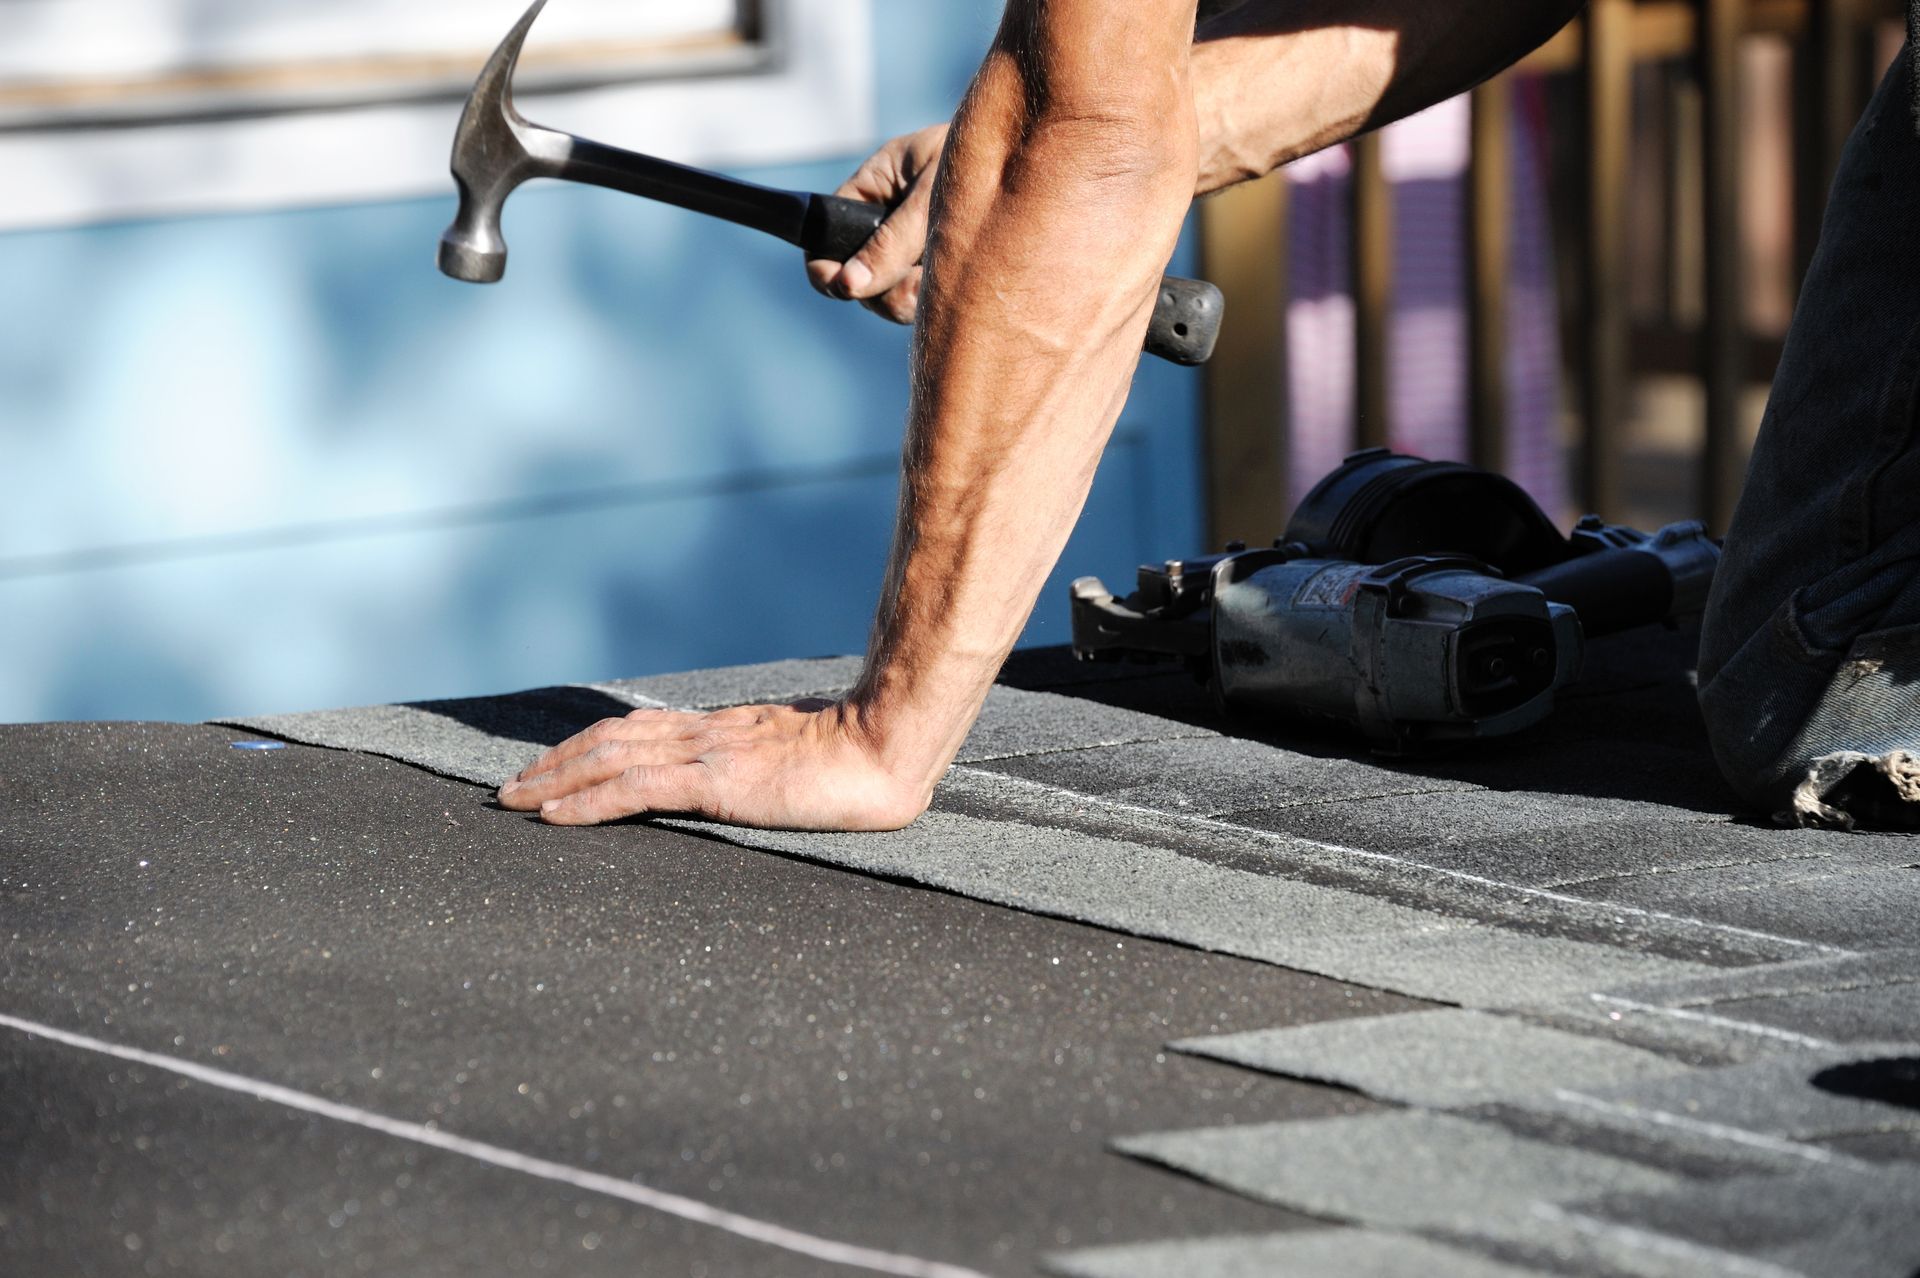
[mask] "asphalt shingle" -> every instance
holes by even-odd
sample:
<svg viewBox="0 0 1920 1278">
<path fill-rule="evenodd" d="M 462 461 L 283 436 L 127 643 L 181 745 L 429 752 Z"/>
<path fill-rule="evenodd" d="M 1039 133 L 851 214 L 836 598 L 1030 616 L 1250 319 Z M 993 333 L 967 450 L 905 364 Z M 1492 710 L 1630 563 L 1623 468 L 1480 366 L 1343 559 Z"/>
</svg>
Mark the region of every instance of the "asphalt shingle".
<svg viewBox="0 0 1920 1278">
<path fill-rule="evenodd" d="M 1235 825 L 1382 852 L 1413 856 L 1428 864 L 1479 873 L 1487 858 L 1477 850 L 1498 841 L 1559 839 L 1557 846 L 1603 857 L 1623 842 L 1616 834 L 1622 826 L 1666 813 L 1659 808 L 1546 793 L 1459 788 L 1421 790 L 1422 779 L 1401 777 L 1402 791 L 1389 796 L 1343 802 L 1241 810 L 1226 818 Z M 1553 844 L 1542 843 L 1534 853 L 1508 859 L 1507 864 L 1522 871 L 1507 882 L 1531 883 L 1549 882 L 1570 873 L 1548 859 Z"/>
<path fill-rule="evenodd" d="M 1753 824 L 1634 816 L 1515 830 L 1489 838 L 1457 838 L 1431 851 L 1432 858 L 1448 867 L 1506 882 L 1551 888 L 1607 900 L 1610 884 L 1683 871 L 1785 863 L 1821 866 L 1833 864 L 1846 838 L 1824 830 L 1771 828 Z"/>
<path fill-rule="evenodd" d="M 1474 926 L 1408 937 L 1390 936 L 1341 956 L 1340 969 L 1354 982 L 1466 1006 L 1493 1009 L 1519 1008 L 1551 993 L 1600 990 L 1612 985 L 1670 974 L 1676 977 L 1705 970 L 1698 964 L 1586 942 L 1522 934 L 1490 927 Z"/>
<path fill-rule="evenodd" d="M 1197 862 L 1164 849 L 1073 832 L 934 811 L 907 830 L 888 834 L 826 835 L 740 830 L 688 823 L 690 827 L 740 845 L 770 850 L 954 891 L 963 895 L 1313 971 L 1341 967 L 1344 954 L 1372 954 L 1384 937 L 1406 940 L 1456 925 L 1453 920 L 1366 896 Z"/>
<path fill-rule="evenodd" d="M 230 725 L 310 745 L 362 752 L 405 761 L 441 775 L 485 785 L 498 785 L 538 757 L 543 747 L 513 737 L 496 735 L 432 710 L 414 706 L 399 705 L 340 711 L 325 711 L 229 720 Z"/>
<path fill-rule="evenodd" d="M 1429 1106 L 1481 1105 L 1478 1117 L 1420 1112 L 1147 1135 L 1122 1147 L 1253 1197 L 1325 1216 L 1483 1240 L 1499 1257 L 1657 1277 L 1832 1262 L 1818 1273 L 1866 1273 L 1905 1241 L 1891 1215 L 1803 1214 L 1772 1243 L 1744 1236 L 1740 1202 L 1705 1203 L 1699 1227 L 1662 1214 L 1699 1197 L 1688 1173 L 1717 1178 L 1762 1163 L 1792 1172 L 1743 1180 L 1761 1204 L 1792 1191 L 1808 1168 L 1857 1169 L 1854 1144 L 1891 1163 L 1906 1159 L 1919 1110 L 1831 1079 L 1920 1037 L 1920 953 L 1909 949 L 1920 888 L 1913 842 L 1771 828 L 1735 816 L 1712 768 L 1680 664 L 1685 635 L 1594 645 L 1591 675 L 1541 732 L 1435 757 L 1384 759 L 1281 720 L 1231 723 L 1185 678 L 1070 664 L 1059 654 L 1019 657 L 1008 667 L 1019 687 L 997 686 L 927 818 L 893 835 L 791 835 L 676 823 L 737 844 L 1459 1005 L 1456 1009 L 1187 1041 L 1182 1050 Z M 857 677 L 858 662 L 834 658 L 475 699 L 246 721 L 277 736 L 398 757 L 464 779 L 493 785 L 571 731 L 637 704 L 696 708 L 834 694 Z M 1429 1245 L 1388 1233 L 1341 1231 L 1101 1249 L 1060 1257 L 1062 1273 L 1281 1272 L 1323 1247 L 1376 1248 L 1382 1270 Z"/>
<path fill-rule="evenodd" d="M 1656 1195 L 1612 1195 L 1574 1208 L 1577 1217 L 1623 1225 L 1641 1237 L 1751 1258 L 1747 1274 L 1814 1275 L 1825 1278 L 1902 1278 L 1920 1263 L 1920 1170 L 1910 1166 L 1805 1168 L 1792 1175 L 1763 1175 L 1681 1184 Z"/>
<path fill-rule="evenodd" d="M 1857 949 L 1887 948 L 1907 943 L 1920 931 L 1920 870 L 1835 867 L 1830 861 L 1789 861 L 1617 879 L 1579 887 L 1579 894 L 1647 909 L 1685 912 L 1727 925 L 1770 931 Z M 1847 837 L 1823 831 L 1826 838 Z"/>
<path fill-rule="evenodd" d="M 1196 737 L 1217 741 L 1217 734 L 1160 717 L 1074 697 L 995 686 L 990 692 L 978 718 L 956 759 L 962 764 L 1056 753 Z"/>
<path fill-rule="evenodd" d="M 1210 736 L 1049 754 L 984 764 L 985 768 L 1060 789 L 1186 815 L 1215 816 L 1240 810 L 1280 806 L 1339 804 L 1343 809 L 1356 799 L 1475 788 L 1462 783 L 1411 778 L 1356 759 L 1305 754 L 1239 738 Z"/>
<path fill-rule="evenodd" d="M 862 663 L 857 657 L 841 656 L 827 658 L 790 660 L 604 682 L 591 686 L 614 695 L 686 709 L 708 709 L 742 704 L 783 702 L 817 696 L 837 696 L 858 679 Z"/>
<path fill-rule="evenodd" d="M 1714 1007 L 1715 1014 L 1791 1033 L 1847 1044 L 1870 1044 L 1920 1036 L 1920 983 L 1902 983 L 1723 1002 Z"/>
<path fill-rule="evenodd" d="M 1838 1043 L 1875 1044 L 1913 1039 L 1920 1021 L 1920 956 L 1909 950 L 1861 954 L 1842 951 L 1696 974 L 1678 979 L 1625 984 L 1610 989 L 1538 1000 L 1521 1008 L 1529 1017 L 1673 1054 L 1693 1053 L 1730 1062 L 1753 1060 L 1790 1051 L 1827 1049 Z"/>
<path fill-rule="evenodd" d="M 1920 982 L 1920 950 L 1890 948 L 1868 953 L 1841 952 L 1813 955 L 1798 960 L 1706 974 L 1617 990 L 1620 996 L 1676 1008 L 1710 1008 L 1735 1002 L 1829 993 L 1859 988 L 1895 986 Z"/>
<path fill-rule="evenodd" d="M 1519 1098 L 1564 1087 L 1603 1086 L 1679 1072 L 1688 1066 L 1660 1055 L 1607 1040 L 1531 1024 L 1522 1020 L 1475 1011 L 1447 1009 L 1393 1016 L 1360 1018 L 1179 1041 L 1171 1045 L 1178 1050 L 1264 1071 L 1351 1088 L 1378 1099 L 1432 1107 L 1467 1106 Z"/>
<path fill-rule="evenodd" d="M 1569 1202 L 1614 1193 L 1659 1193 L 1675 1188 L 1681 1182 L 1665 1171 L 1589 1151 L 1563 1148 L 1518 1136 L 1497 1125 L 1422 1110 L 1298 1122 L 1258 1124 L 1138 1136 L 1115 1142 L 1121 1152 L 1153 1161 L 1258 1199 L 1313 1215 L 1399 1229 L 1442 1230 L 1466 1236 L 1524 1237 L 1535 1227 L 1530 1208 L 1536 1202 Z"/>
<path fill-rule="evenodd" d="M 1378 1278 L 1524 1278 L 1530 1271 L 1418 1236 L 1370 1229 L 1344 1228 L 1173 1241 L 1082 1250 L 1050 1257 L 1048 1269 L 1067 1278 L 1163 1278 L 1174 1273 L 1186 1278 Z"/>
<path fill-rule="evenodd" d="M 1605 1103 L 1625 1118 L 1729 1129 L 1801 1142 L 1891 1130 L 1920 1130 L 1920 1091 L 1908 1077 L 1893 1069 L 1886 1070 L 1888 1095 L 1906 1095 L 1906 1104 L 1848 1092 L 1872 1091 L 1865 1081 L 1849 1084 L 1835 1079 L 1865 1079 L 1860 1050 L 1843 1048 L 1820 1051 L 1789 1052 L 1747 1063 L 1598 1086 L 1564 1085 L 1586 1098 Z M 1920 1059 L 1920 1047 L 1892 1045 L 1867 1052 L 1867 1057 L 1884 1061 Z"/>
</svg>

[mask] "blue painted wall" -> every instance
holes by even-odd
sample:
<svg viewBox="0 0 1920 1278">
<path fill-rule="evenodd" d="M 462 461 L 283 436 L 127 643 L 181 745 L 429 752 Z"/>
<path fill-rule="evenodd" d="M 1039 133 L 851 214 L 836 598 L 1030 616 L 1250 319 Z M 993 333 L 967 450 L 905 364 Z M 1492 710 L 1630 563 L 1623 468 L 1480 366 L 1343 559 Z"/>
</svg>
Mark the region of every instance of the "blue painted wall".
<svg viewBox="0 0 1920 1278">
<path fill-rule="evenodd" d="M 906 389 L 906 332 L 812 294 L 786 245 L 602 191 L 550 187 L 523 191 L 507 214 L 515 261 L 505 284 L 480 290 L 441 279 L 430 263 L 452 199 L 0 235 L 0 719 L 185 718 L 451 695 L 861 648 L 885 558 Z M 1071 546 L 1043 595 L 1027 643 L 1065 640 L 1065 582 L 1088 571 L 1126 581 L 1136 563 L 1200 548 L 1196 375 L 1148 361 Z M 879 127 L 888 135 L 945 117 L 991 34 L 997 2 L 876 6 Z M 752 174 L 780 185 L 830 190 L 859 156 Z"/>
</svg>

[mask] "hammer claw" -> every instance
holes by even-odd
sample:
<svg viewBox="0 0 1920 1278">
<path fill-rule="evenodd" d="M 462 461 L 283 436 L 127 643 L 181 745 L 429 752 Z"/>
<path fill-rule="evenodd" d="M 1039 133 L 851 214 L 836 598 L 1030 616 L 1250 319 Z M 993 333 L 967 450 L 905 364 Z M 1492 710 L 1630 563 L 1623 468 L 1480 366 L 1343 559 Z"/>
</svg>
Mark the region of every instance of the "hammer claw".
<svg viewBox="0 0 1920 1278">
<path fill-rule="evenodd" d="M 525 123 L 513 106 L 512 81 L 526 38 L 548 0 L 536 0 L 489 58 L 466 105 L 454 139 L 451 167 L 460 194 L 457 217 L 442 238 L 439 253 L 440 270 L 454 278 L 473 283 L 496 283 L 504 274 L 508 250 L 500 226 L 502 205 L 513 189 L 542 170 L 521 134 Z"/>
</svg>

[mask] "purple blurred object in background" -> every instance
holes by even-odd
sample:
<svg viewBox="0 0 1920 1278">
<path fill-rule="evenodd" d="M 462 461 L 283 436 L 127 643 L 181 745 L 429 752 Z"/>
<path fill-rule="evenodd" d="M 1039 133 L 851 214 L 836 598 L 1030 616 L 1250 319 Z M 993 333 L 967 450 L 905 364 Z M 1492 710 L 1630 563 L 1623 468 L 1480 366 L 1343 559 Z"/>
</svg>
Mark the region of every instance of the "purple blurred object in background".
<svg viewBox="0 0 1920 1278">
<path fill-rule="evenodd" d="M 1464 244 L 1470 102 L 1460 96 L 1384 130 L 1383 161 L 1392 188 L 1395 246 L 1390 340 L 1392 447 L 1434 459 L 1465 459 L 1468 449 L 1468 324 Z M 1295 502 L 1355 446 L 1353 304 L 1350 289 L 1349 153 L 1342 145 L 1290 165 L 1290 305 L 1291 501 Z M 1516 87 L 1508 388 L 1510 419 L 1508 473 L 1552 513 L 1568 502 L 1559 415 L 1558 326 L 1546 186 L 1544 101 L 1539 81 L 1521 80 Z"/>
</svg>

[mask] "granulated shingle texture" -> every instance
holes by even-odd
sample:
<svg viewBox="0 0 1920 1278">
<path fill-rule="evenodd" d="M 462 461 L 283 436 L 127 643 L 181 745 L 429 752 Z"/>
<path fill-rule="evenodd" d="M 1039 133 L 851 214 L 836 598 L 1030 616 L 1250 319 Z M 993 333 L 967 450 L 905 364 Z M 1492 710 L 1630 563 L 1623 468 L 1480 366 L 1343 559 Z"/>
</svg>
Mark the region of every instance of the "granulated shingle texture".
<svg viewBox="0 0 1920 1278">
<path fill-rule="evenodd" d="M 1492 796 L 1461 783 L 1402 777 L 1353 758 L 1304 755 L 1259 742 L 1229 737 L 1209 736 L 1017 756 L 985 763 L 985 769 L 1068 791 L 1195 816 L 1217 816 L 1242 810 L 1280 807 L 1369 806 L 1354 801 L 1467 789 L 1483 800 Z"/>
<path fill-rule="evenodd" d="M 1847 1166 L 1805 1169 L 1792 1175 L 1738 1177 L 1716 1182 L 1688 1183 L 1654 1196 L 1612 1195 L 1576 1208 L 1579 1217 L 1633 1229 L 1772 1267 L 1772 1272 L 1852 1278 L 1907 1277 L 1920 1263 L 1920 1171 L 1911 1166 Z"/>
<path fill-rule="evenodd" d="M 1518 1136 L 1495 1124 L 1421 1110 L 1333 1119 L 1262 1124 L 1137 1136 L 1117 1142 L 1117 1148 L 1260 1199 L 1316 1216 L 1382 1226 L 1504 1238 L 1524 1238 L 1535 1229 L 1534 1203 L 1565 1203 L 1614 1194 L 1662 1194 L 1681 1183 L 1671 1173 L 1594 1152 L 1571 1150 Z"/>
<path fill-rule="evenodd" d="M 1563 1086 L 1629 1115 L 1730 1128 L 1805 1142 L 1872 1132 L 1920 1129 L 1920 1069 L 1904 1077 L 1888 1068 L 1883 1098 L 1877 1098 L 1864 1082 L 1845 1092 L 1846 1066 L 1898 1060 L 1920 1061 L 1920 1044 L 1894 1044 L 1862 1052 L 1856 1049 L 1789 1052 L 1748 1063 L 1594 1086 L 1569 1082 Z"/>
<path fill-rule="evenodd" d="M 1416 1236 L 1368 1229 L 1349 1228 L 1192 1240 L 1083 1250 L 1050 1257 L 1049 1270 L 1066 1278 L 1292 1278 L 1434 1278 L 1525 1278 L 1529 1271 Z"/>
<path fill-rule="evenodd" d="M 1439 756 L 1390 759 L 1284 721 L 1227 722 L 1185 675 L 1073 664 L 1058 654 L 1022 654 L 1011 663 L 926 818 L 900 834 L 830 837 L 684 827 L 737 844 L 1458 1005 L 1460 1010 L 1182 1043 L 1213 1058 L 1335 1083 L 1423 1107 L 1365 1127 L 1293 1125 L 1156 1134 L 1123 1147 L 1271 1202 L 1417 1232 L 1441 1232 L 1490 1263 L 1522 1253 L 1574 1273 L 1757 1273 L 1726 1239 L 1687 1237 L 1643 1204 L 1671 1201 L 1701 1167 L 1767 1165 L 1785 1188 L 1808 1169 L 1857 1160 L 1843 1144 L 1907 1166 L 1907 1121 L 1882 1100 L 1822 1091 L 1807 1071 L 1871 1059 L 1920 1038 L 1920 955 L 1912 949 L 1920 876 L 1910 841 L 1770 828 L 1737 811 L 1716 777 L 1685 674 L 1689 636 L 1645 634 L 1594 643 L 1589 678 L 1537 733 Z M 569 731 L 634 705 L 706 706 L 834 693 L 858 675 L 853 661 L 794 662 L 464 702 L 251 721 L 275 735 L 382 753 L 491 785 Z M 1233 1266 L 1296 1246 L 1290 1239 L 1224 1240 L 1062 1259 L 1062 1264 Z M 1821 1232 L 1843 1255 L 1829 1272 L 1890 1270 L 1887 1231 Z M 1582 1195 L 1627 1204 L 1620 1219 L 1583 1214 Z M 1770 1266 L 1812 1263 L 1793 1244 L 1768 1251 Z"/>
<path fill-rule="evenodd" d="M 1171 1045 L 1179 1050 L 1265 1071 L 1345 1086 L 1383 1100 L 1440 1108 L 1475 1105 L 1518 1099 L 1567 1087 L 1605 1087 L 1684 1071 L 1686 1067 L 1670 1058 L 1600 1038 L 1569 1033 L 1508 1017 L 1467 1010 L 1441 1010 L 1379 1018 L 1362 1018 L 1180 1041 Z"/>
<path fill-rule="evenodd" d="M 1853 948 L 1881 948 L 1909 943 L 1920 929 L 1920 870 L 1873 868 L 1798 859 L 1611 880 L 1591 884 L 1585 889 L 1596 898 L 1649 909 L 1689 911 L 1719 923 L 1771 931 L 1789 930 L 1805 938 Z"/>
<path fill-rule="evenodd" d="M 717 1278 L 825 1278 L 852 1273 L 596 1193 L 21 1030 L 32 1022 L 671 1193 L 817 1235 L 1005 1274 L 1031 1273 L 1043 1251 L 1197 1233 L 1260 1233 L 1304 1222 L 1105 1152 L 1105 1137 L 1148 1128 L 1357 1112 L 1369 1102 L 1162 1052 L 1163 1039 L 1286 1020 L 1388 1012 L 1404 1002 L 1271 967 L 1135 939 L 641 824 L 568 831 L 488 808 L 484 792 L 376 758 L 331 750 L 234 751 L 235 731 L 182 725 L 77 724 L 0 727 L 0 1111 L 0 1276 L 168 1273 L 200 1278 L 389 1274 L 417 1278 L 627 1278 L 707 1272 Z"/>
</svg>

